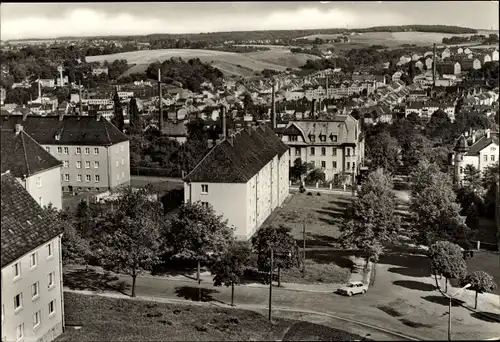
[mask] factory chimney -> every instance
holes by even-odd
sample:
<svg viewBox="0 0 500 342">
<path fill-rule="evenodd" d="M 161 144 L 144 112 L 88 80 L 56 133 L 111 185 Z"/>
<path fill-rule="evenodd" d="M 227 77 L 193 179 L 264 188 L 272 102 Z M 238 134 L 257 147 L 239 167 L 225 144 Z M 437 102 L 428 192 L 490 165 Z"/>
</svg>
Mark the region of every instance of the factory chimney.
<svg viewBox="0 0 500 342">
<path fill-rule="evenodd" d="M 436 45 L 434 42 L 433 47 L 433 86 L 435 86 L 436 80 Z"/>
<path fill-rule="evenodd" d="M 276 129 L 276 119 L 275 100 L 275 81 L 273 77 L 272 82 L 272 91 L 271 102 L 272 100 L 271 109 L 271 118 L 272 126 L 273 130 Z"/>
<path fill-rule="evenodd" d="M 220 114 L 222 117 L 222 138 L 223 140 L 227 138 L 227 131 L 226 114 L 226 109 L 222 104 Z"/>
<path fill-rule="evenodd" d="M 159 67 L 158 72 L 158 89 L 159 109 L 159 128 L 160 132 L 163 132 L 163 102 L 161 84 L 161 70 Z"/>
<path fill-rule="evenodd" d="M 82 88 L 81 81 L 79 81 L 79 115 L 82 116 L 83 114 L 82 96 Z"/>
</svg>

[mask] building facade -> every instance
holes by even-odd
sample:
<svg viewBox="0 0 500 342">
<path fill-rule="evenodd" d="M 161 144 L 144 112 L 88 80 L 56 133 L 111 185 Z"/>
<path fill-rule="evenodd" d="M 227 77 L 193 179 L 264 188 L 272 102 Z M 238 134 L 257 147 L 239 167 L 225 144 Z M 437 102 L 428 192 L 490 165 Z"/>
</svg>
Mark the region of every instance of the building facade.
<svg viewBox="0 0 500 342">
<path fill-rule="evenodd" d="M 1 172 L 9 171 L 41 206 L 52 204 L 52 206 L 58 209 L 62 209 L 62 192 L 60 187 L 62 162 L 58 160 L 51 155 L 25 132 L 23 130 L 22 125 L 17 125 L 15 130 L 2 129 L 1 134 Z"/>
<path fill-rule="evenodd" d="M 200 201 L 204 204 L 210 204 L 218 214 L 222 214 L 229 224 L 235 226 L 235 238 L 242 240 L 249 240 L 257 230 L 275 209 L 282 204 L 289 194 L 289 158 L 287 145 L 283 144 L 270 127 L 260 125 L 239 130 L 217 144 L 184 179 L 185 201 L 190 202 Z"/>
<path fill-rule="evenodd" d="M 2 190 L 1 195 L 1 228 L 2 234 L 1 238 L 2 252 L 1 258 L 2 322 L 2 340 L 7 342 L 14 341 L 52 341 L 64 331 L 64 314 L 61 241 L 62 231 L 51 224 L 51 219 L 29 194 L 9 172 L 4 172 L 1 177 Z"/>
<path fill-rule="evenodd" d="M 350 115 L 345 116 L 338 116 L 330 120 L 312 120 L 290 121 L 282 133 L 282 141 L 289 146 L 290 162 L 290 167 L 298 157 L 304 162 L 311 163 L 317 168 L 321 169 L 325 174 L 327 181 L 333 181 L 342 174 L 348 175 L 349 184 L 354 177 L 358 175 L 360 168 L 364 163 L 364 140 L 362 137 L 360 123 Z"/>
<path fill-rule="evenodd" d="M 24 131 L 36 141 L 54 157 L 62 163 L 60 186 L 64 192 L 92 191 L 106 191 L 130 184 L 130 165 L 129 142 L 128 137 L 120 131 L 107 120 L 97 116 L 60 116 L 43 117 L 31 116 L 5 116 L 0 119 L 1 128 L 13 129 L 17 123 L 24 127 Z"/>
</svg>

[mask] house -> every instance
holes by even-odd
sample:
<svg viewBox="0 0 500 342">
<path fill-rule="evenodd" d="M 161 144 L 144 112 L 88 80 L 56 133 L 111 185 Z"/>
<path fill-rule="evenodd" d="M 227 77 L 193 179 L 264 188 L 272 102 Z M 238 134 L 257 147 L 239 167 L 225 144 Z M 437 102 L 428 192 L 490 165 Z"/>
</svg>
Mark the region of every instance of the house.
<svg viewBox="0 0 500 342">
<path fill-rule="evenodd" d="M 414 61 L 418 61 L 422 56 L 419 54 L 416 53 L 412 55 L 411 60 Z"/>
<path fill-rule="evenodd" d="M 183 121 L 174 122 L 170 121 L 166 121 L 163 125 L 163 134 L 168 137 L 179 142 L 180 144 L 184 144 L 187 140 L 188 135 L 188 131 L 185 122 Z"/>
<path fill-rule="evenodd" d="M 56 83 L 54 79 L 39 79 L 38 82 L 40 83 L 41 87 L 54 88 Z"/>
<path fill-rule="evenodd" d="M 492 60 L 491 56 L 489 54 L 485 54 L 483 57 L 483 64 L 488 63 L 486 62 L 491 62 Z"/>
<path fill-rule="evenodd" d="M 457 54 L 463 54 L 464 53 L 464 49 L 461 47 L 460 46 L 457 50 Z"/>
<path fill-rule="evenodd" d="M 463 52 L 468 55 L 472 53 L 472 50 L 469 48 L 465 48 Z"/>
<path fill-rule="evenodd" d="M 349 115 L 337 115 L 330 119 L 312 120 L 294 120 L 289 122 L 282 134 L 282 141 L 289 146 L 290 160 L 292 165 L 295 159 L 300 158 L 303 162 L 312 163 L 316 168 L 320 168 L 325 174 L 326 181 L 333 181 L 342 174 L 351 176 L 355 176 L 359 174 L 359 169 L 364 163 L 364 141 L 361 135 L 361 127 L 360 122 Z M 349 183 L 353 180 L 349 178 Z"/>
<path fill-rule="evenodd" d="M 449 58 L 451 55 L 451 53 L 449 49 L 447 47 L 441 54 L 441 59 L 444 60 L 445 58 Z"/>
<path fill-rule="evenodd" d="M 409 63 L 412 59 L 412 57 L 404 55 L 400 57 L 399 62 L 403 65 Z"/>
<path fill-rule="evenodd" d="M 433 63 L 433 59 L 431 58 L 426 58 L 425 60 L 425 64 L 427 68 L 427 70 L 431 70 L 432 68 Z"/>
<path fill-rule="evenodd" d="M 249 240 L 257 230 L 277 207 L 282 205 L 289 193 L 289 168 L 290 164 L 287 145 L 283 144 L 271 128 L 265 125 L 253 126 L 248 126 L 235 132 L 225 133 L 225 137 L 210 150 L 184 179 L 185 201 L 190 202 L 201 201 L 203 205 L 211 205 L 218 214 L 222 214 L 229 224 L 235 227 L 234 237 L 241 240 Z"/>
<path fill-rule="evenodd" d="M 71 115 L 47 116 L 43 117 L 27 115 L 21 116 L 11 115 L 0 117 L 0 128 L 14 131 L 17 124 L 21 125 L 25 132 L 57 159 L 63 162 L 61 184 L 62 190 L 71 192 L 80 191 L 107 191 L 130 183 L 130 168 L 129 139 L 112 124 L 99 116 L 77 116 Z"/>
<path fill-rule="evenodd" d="M 499 52 L 498 50 L 494 50 L 491 55 L 491 60 L 494 61 L 499 61 Z"/>
<path fill-rule="evenodd" d="M 466 165 L 472 165 L 482 173 L 488 167 L 498 162 L 499 155 L 498 150 L 499 146 L 498 137 L 498 132 L 491 132 L 488 128 L 482 137 L 476 141 L 476 135 L 472 133 L 472 143 L 469 147 L 466 137 L 463 135 L 457 140 L 451 160 L 451 169 L 455 183 L 463 184 L 464 172 Z"/>
<path fill-rule="evenodd" d="M 480 60 L 476 58 L 476 59 L 473 60 L 473 69 L 477 70 L 481 69 L 481 62 Z"/>
<path fill-rule="evenodd" d="M 392 76 L 392 81 L 395 81 L 400 80 L 401 77 L 403 73 L 400 71 L 396 71 Z"/>
<path fill-rule="evenodd" d="M 56 159 L 41 146 L 29 135 L 23 131 L 23 127 L 18 124 L 14 130 L 5 129 L 1 129 L 1 172 L 10 171 L 10 174 L 17 179 L 36 201 L 41 206 L 52 204 L 52 206 L 58 209 L 62 209 L 61 172 L 62 162 Z"/>
<path fill-rule="evenodd" d="M 108 68 L 106 67 L 104 68 L 92 68 L 92 72 L 91 70 L 93 76 L 97 76 L 101 74 L 106 74 L 107 76 L 108 72 Z"/>
<path fill-rule="evenodd" d="M 421 70 L 422 71 L 424 67 L 424 62 L 423 64 L 420 60 L 415 63 L 415 67 Z"/>
<path fill-rule="evenodd" d="M 52 220 L 15 177 L 7 171 L 1 174 L 1 249 L 1 274 L 2 326 L 1 333 L 2 341 L 52 341 L 62 334 L 64 329 L 64 314 L 61 240 L 63 231 Z"/>
</svg>

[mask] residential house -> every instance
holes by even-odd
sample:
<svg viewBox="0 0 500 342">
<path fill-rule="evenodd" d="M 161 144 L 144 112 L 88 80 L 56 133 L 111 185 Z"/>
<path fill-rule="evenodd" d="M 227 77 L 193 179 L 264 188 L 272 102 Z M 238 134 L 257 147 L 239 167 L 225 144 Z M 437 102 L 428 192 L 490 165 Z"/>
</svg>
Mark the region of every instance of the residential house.
<svg viewBox="0 0 500 342">
<path fill-rule="evenodd" d="M 181 144 L 184 144 L 187 140 L 188 135 L 188 131 L 186 125 L 187 124 L 183 121 L 171 122 L 173 121 L 166 121 L 163 125 L 163 134 L 169 138 L 175 140 Z"/>
<path fill-rule="evenodd" d="M 395 81 L 400 80 L 400 79 L 403 74 L 401 71 L 396 71 L 392 76 L 392 81 Z"/>
<path fill-rule="evenodd" d="M 415 67 L 421 70 L 421 72 L 424 68 L 424 63 L 422 61 L 418 60 L 415 64 Z"/>
<path fill-rule="evenodd" d="M 469 48 L 465 48 L 464 50 L 464 54 L 468 55 L 472 53 L 472 50 Z"/>
<path fill-rule="evenodd" d="M 461 66 L 459 62 L 453 62 L 450 61 L 446 62 L 440 62 L 436 63 L 436 71 L 437 71 L 441 74 L 455 75 L 459 75 L 461 72 Z"/>
<path fill-rule="evenodd" d="M 56 159 L 34 140 L 31 136 L 24 132 L 22 127 L 19 123 L 14 130 L 6 129 L 1 129 L 1 172 L 11 171 L 10 174 L 16 178 L 37 202 L 41 206 L 52 204 L 52 206 L 58 209 L 62 209 L 61 172 L 62 162 Z"/>
<path fill-rule="evenodd" d="M 104 68 L 92 68 L 92 75 L 97 76 L 101 74 L 106 74 L 107 76 L 108 72 L 108 68 L 106 67 Z"/>
<path fill-rule="evenodd" d="M 422 56 L 420 54 L 416 53 L 412 55 L 411 60 L 414 61 L 418 61 Z"/>
<path fill-rule="evenodd" d="M 25 132 L 57 159 L 63 162 L 61 182 L 62 190 L 71 192 L 80 191 L 103 191 L 113 189 L 130 183 L 130 168 L 129 139 L 112 124 L 99 116 L 49 116 L 43 117 L 26 115 L 21 117 L 12 115 L 0 117 L 0 128 L 13 130 L 20 124 Z"/>
<path fill-rule="evenodd" d="M 427 70 L 431 70 L 433 65 L 433 59 L 431 58 L 426 58 L 425 60 L 425 64 L 427 68 Z"/>
<path fill-rule="evenodd" d="M 401 64 L 402 65 L 409 63 L 412 59 L 412 57 L 404 55 L 400 57 L 399 61 Z"/>
<path fill-rule="evenodd" d="M 249 240 L 257 230 L 277 207 L 282 205 L 289 193 L 289 168 L 290 164 L 287 145 L 283 144 L 271 128 L 265 125 L 253 126 L 248 126 L 234 133 L 230 132 L 208 152 L 188 175 L 184 179 L 185 198 L 186 202 L 192 202 L 201 201 L 203 205 L 211 205 L 218 214 L 222 214 L 229 224 L 235 227 L 235 238 L 242 240 Z"/>
<path fill-rule="evenodd" d="M 488 129 L 482 137 L 476 141 L 476 135 L 472 133 L 472 144 L 469 146 L 465 135 L 461 135 L 457 142 L 453 153 L 450 158 L 452 175 L 455 183 L 462 184 L 464 176 L 464 170 L 467 165 L 472 165 L 482 173 L 488 167 L 498 162 L 499 152 L 498 132 L 492 132 Z"/>
<path fill-rule="evenodd" d="M 290 121 L 282 134 L 283 142 L 290 147 L 290 161 L 292 165 L 295 159 L 300 158 L 303 162 L 313 163 L 316 168 L 320 168 L 325 174 L 327 181 L 333 181 L 342 173 L 347 175 L 354 176 L 359 175 L 359 169 L 364 163 L 364 141 L 361 135 L 361 129 L 360 122 L 349 115 L 339 115 L 329 119 L 315 120 L 298 120 Z"/>
<path fill-rule="evenodd" d="M 39 79 L 38 82 L 40 83 L 41 87 L 54 88 L 55 86 L 55 80 L 53 79 Z"/>
<path fill-rule="evenodd" d="M 488 63 L 486 62 L 491 62 L 492 60 L 491 56 L 488 54 L 484 54 L 483 59 L 483 64 Z"/>
<path fill-rule="evenodd" d="M 1 335 L 2 341 L 54 341 L 64 330 L 63 272 L 62 265 L 61 239 L 63 231 L 41 207 L 23 186 L 8 171 L 1 174 L 1 256 L 1 279 L 2 324 Z"/>
<path fill-rule="evenodd" d="M 476 58 L 476 59 L 473 60 L 473 69 L 477 70 L 481 69 L 481 62 L 480 60 Z"/>
<path fill-rule="evenodd" d="M 450 49 L 446 48 L 441 54 L 441 59 L 444 60 L 445 58 L 449 58 L 451 55 L 451 53 Z"/>
<path fill-rule="evenodd" d="M 491 60 L 494 61 L 499 61 L 499 52 L 498 50 L 494 50 L 491 54 Z"/>
<path fill-rule="evenodd" d="M 461 47 L 460 46 L 457 50 L 457 54 L 463 54 L 464 53 L 464 49 Z"/>
</svg>

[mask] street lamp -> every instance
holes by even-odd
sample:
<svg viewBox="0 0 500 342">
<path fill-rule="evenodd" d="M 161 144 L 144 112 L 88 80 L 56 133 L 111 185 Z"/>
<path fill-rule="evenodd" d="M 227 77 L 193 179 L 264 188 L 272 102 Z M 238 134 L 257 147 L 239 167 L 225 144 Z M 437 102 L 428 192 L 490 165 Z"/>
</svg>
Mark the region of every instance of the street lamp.
<svg viewBox="0 0 500 342">
<path fill-rule="evenodd" d="M 452 295 L 448 296 L 449 300 L 449 308 L 448 331 L 448 340 L 451 341 L 451 316 L 452 298 L 453 298 L 461 292 L 466 289 L 472 286 L 470 285 L 472 284 L 467 284 L 462 288 L 458 290 Z"/>
<path fill-rule="evenodd" d="M 269 283 L 270 283 L 269 294 L 269 311 L 268 316 L 270 322 L 272 319 L 272 291 L 273 281 L 274 261 L 274 252 L 273 248 L 271 248 L 270 253 L 270 273 L 269 271 L 270 276 Z M 281 255 L 285 255 L 289 257 L 291 257 L 291 252 L 285 253 L 287 252 L 283 253 L 278 253 Z"/>
</svg>

